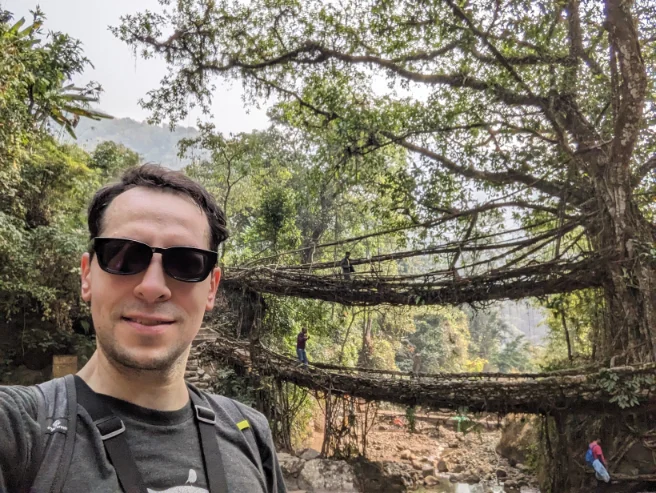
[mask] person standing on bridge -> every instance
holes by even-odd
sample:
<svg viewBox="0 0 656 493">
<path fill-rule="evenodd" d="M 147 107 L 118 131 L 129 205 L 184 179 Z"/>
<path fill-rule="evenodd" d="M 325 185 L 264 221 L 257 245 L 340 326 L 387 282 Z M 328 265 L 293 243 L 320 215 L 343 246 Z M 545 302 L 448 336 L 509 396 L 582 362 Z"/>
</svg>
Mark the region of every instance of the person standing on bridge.
<svg viewBox="0 0 656 493">
<path fill-rule="evenodd" d="M 345 252 L 345 256 L 340 263 L 341 268 L 344 279 L 349 280 L 351 279 L 351 273 L 356 272 L 350 260 L 350 252 Z"/>
<path fill-rule="evenodd" d="M 599 481 L 603 481 L 607 484 L 610 480 L 610 477 L 607 471 L 607 465 L 601 446 L 601 439 L 599 438 L 590 443 L 585 458 L 587 463 L 594 469 L 596 478 Z M 597 492 L 599 489 L 600 483 L 598 483 Z"/>
<path fill-rule="evenodd" d="M 307 328 L 303 327 L 301 332 L 298 334 L 296 348 L 297 356 L 300 362 L 307 366 L 308 364 L 306 349 L 306 343 L 310 336 L 307 333 Z"/>
</svg>

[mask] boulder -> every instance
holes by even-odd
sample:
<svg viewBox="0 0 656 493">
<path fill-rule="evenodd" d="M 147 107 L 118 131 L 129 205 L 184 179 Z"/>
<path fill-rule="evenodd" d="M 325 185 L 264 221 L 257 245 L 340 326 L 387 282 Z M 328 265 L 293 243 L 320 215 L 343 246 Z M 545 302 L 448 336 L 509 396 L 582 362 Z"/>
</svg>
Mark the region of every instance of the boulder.
<svg viewBox="0 0 656 493">
<path fill-rule="evenodd" d="M 508 475 L 507 471 L 506 471 L 503 469 L 500 468 L 496 470 L 496 475 L 498 479 L 506 478 Z"/>
<path fill-rule="evenodd" d="M 401 450 L 400 457 L 403 460 L 413 460 L 415 457 L 409 449 L 406 449 L 402 451 Z"/>
<path fill-rule="evenodd" d="M 429 476 L 434 476 L 435 474 L 435 470 L 432 464 L 423 464 L 421 471 L 423 477 L 425 478 Z"/>
<path fill-rule="evenodd" d="M 465 471 L 465 466 L 461 464 L 457 464 L 450 470 L 455 473 L 461 473 Z"/>
<path fill-rule="evenodd" d="M 479 476 L 475 474 L 466 474 L 464 478 L 463 482 L 470 484 L 476 484 L 480 482 L 481 480 Z"/>
<path fill-rule="evenodd" d="M 305 467 L 305 461 L 299 458 L 289 454 L 280 452 L 277 455 L 280 466 L 282 471 L 285 484 L 289 490 L 296 490 L 300 489 L 298 483 L 298 478 L 302 469 Z"/>
<path fill-rule="evenodd" d="M 451 474 L 449 477 L 449 481 L 453 483 L 463 482 L 463 478 L 461 474 Z"/>
<path fill-rule="evenodd" d="M 356 481 L 353 467 L 345 461 L 320 459 L 314 459 L 306 462 L 299 475 L 298 480 L 299 489 L 303 489 L 311 493 L 317 492 L 354 493 L 359 492 L 355 485 Z"/>
<path fill-rule="evenodd" d="M 307 448 L 307 449 L 302 450 L 298 455 L 299 458 L 304 460 L 307 461 L 313 460 L 319 458 L 320 454 L 321 453 L 311 448 Z"/>
<path fill-rule="evenodd" d="M 440 473 L 445 473 L 449 471 L 449 469 L 446 462 L 443 460 L 439 460 L 437 463 L 437 468 Z"/>
<path fill-rule="evenodd" d="M 424 484 L 427 486 L 435 486 L 439 484 L 439 479 L 433 476 L 426 476 L 424 479 Z"/>
<path fill-rule="evenodd" d="M 418 477 L 419 473 L 413 470 L 410 465 L 402 463 L 392 462 L 373 462 L 363 458 L 358 458 L 353 463 L 360 491 L 367 492 L 404 493 L 415 488 L 420 478 Z"/>
</svg>

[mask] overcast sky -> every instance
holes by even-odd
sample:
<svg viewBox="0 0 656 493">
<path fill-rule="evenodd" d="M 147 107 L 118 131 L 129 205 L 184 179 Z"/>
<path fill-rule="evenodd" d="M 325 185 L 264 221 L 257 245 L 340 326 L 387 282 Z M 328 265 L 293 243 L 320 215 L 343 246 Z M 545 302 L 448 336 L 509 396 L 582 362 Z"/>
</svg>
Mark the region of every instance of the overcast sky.
<svg viewBox="0 0 656 493">
<path fill-rule="evenodd" d="M 48 30 L 64 32 L 83 42 L 85 54 L 96 67 L 88 69 L 82 77 L 74 82 L 82 84 L 94 79 L 104 87 L 100 108 L 116 117 L 129 117 L 141 121 L 149 116 L 137 103 L 151 89 L 158 88 L 160 79 L 166 72 L 165 62 L 158 59 L 151 60 L 135 59 L 129 48 L 110 33 L 107 27 L 119 25 L 119 16 L 147 9 L 158 10 L 160 5 L 154 0 L 0 0 L 0 6 L 13 13 L 16 19 L 23 17 L 30 18 L 29 11 L 40 5 L 48 18 L 44 27 Z M 220 131 L 236 133 L 264 128 L 269 125 L 264 111 L 251 107 L 248 113 L 241 100 L 242 91 L 239 82 L 230 85 L 217 82 L 217 90 L 213 100 L 213 120 Z M 187 126 L 195 126 L 199 112 L 180 124 Z"/>
</svg>

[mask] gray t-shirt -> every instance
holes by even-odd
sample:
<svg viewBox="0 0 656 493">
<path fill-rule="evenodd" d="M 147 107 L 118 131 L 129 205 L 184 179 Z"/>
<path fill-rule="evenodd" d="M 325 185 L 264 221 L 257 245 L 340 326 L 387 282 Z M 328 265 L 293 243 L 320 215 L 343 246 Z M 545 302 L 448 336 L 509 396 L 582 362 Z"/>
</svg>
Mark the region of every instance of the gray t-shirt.
<svg viewBox="0 0 656 493">
<path fill-rule="evenodd" d="M 149 492 L 188 493 L 206 493 L 208 489 L 198 430 L 190 403 L 179 411 L 166 412 L 151 410 L 108 396 L 100 396 L 104 401 L 125 424 L 127 441 Z M 256 411 L 239 403 L 235 403 L 253 430 L 241 432 L 229 414 L 215 407 L 220 452 L 223 460 L 229 492 L 240 493 L 285 493 L 285 487 L 277 460 L 266 418 Z M 27 486 L 21 481 L 29 476 L 31 466 L 40 459 L 37 455 L 38 445 L 44 436 L 37 421 L 37 403 L 34 394 L 25 387 L 0 387 L 0 493 L 20 491 Z M 121 491 L 114 469 L 108 460 L 100 437 L 88 413 L 79 404 L 73 457 L 63 488 L 65 492 L 115 493 Z M 252 432 L 257 434 L 260 454 L 264 465 L 262 473 L 242 433 Z"/>
</svg>

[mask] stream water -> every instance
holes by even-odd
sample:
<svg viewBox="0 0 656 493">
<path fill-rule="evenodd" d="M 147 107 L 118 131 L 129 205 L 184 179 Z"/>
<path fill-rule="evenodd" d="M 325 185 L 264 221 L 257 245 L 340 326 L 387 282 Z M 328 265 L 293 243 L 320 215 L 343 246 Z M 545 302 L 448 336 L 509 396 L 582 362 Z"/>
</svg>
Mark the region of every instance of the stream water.
<svg viewBox="0 0 656 493">
<path fill-rule="evenodd" d="M 505 489 L 501 486 L 491 486 L 487 487 L 480 484 L 452 483 L 444 483 L 426 490 L 420 490 L 416 493 L 540 493 L 537 489 L 527 487 L 523 487 L 519 490 L 513 489 Z"/>
</svg>

